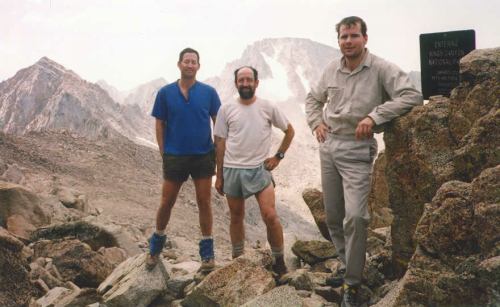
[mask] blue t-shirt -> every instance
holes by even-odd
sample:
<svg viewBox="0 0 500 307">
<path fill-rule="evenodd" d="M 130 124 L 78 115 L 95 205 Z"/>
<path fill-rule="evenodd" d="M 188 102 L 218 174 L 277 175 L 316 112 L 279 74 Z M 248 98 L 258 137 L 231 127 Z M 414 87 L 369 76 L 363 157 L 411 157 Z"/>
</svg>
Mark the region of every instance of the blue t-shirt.
<svg viewBox="0 0 500 307">
<path fill-rule="evenodd" d="M 221 103 L 218 95 L 214 88 L 208 85 L 197 81 L 191 87 L 188 92 L 188 100 L 182 95 L 181 90 L 177 82 L 172 83 L 165 86 L 158 91 L 152 112 L 152 116 L 165 121 L 166 125 L 164 133 L 164 152 L 170 154 L 179 155 L 205 154 L 214 149 L 211 133 L 211 126 L 210 124 L 211 116 L 216 116 Z"/>
</svg>

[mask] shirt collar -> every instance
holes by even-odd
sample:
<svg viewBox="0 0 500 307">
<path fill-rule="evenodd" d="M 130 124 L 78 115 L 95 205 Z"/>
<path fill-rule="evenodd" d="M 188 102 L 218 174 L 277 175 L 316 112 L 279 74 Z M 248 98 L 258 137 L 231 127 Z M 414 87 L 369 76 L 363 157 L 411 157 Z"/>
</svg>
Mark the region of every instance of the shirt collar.
<svg viewBox="0 0 500 307">
<path fill-rule="evenodd" d="M 369 51 L 368 48 L 365 48 L 365 56 L 363 60 L 357 68 L 353 71 L 352 72 L 345 68 L 345 58 L 343 55 L 340 59 L 340 64 L 338 70 L 341 72 L 350 74 L 352 73 L 356 73 L 360 71 L 365 67 L 369 68 L 372 64 L 373 60 L 373 57 Z"/>
<path fill-rule="evenodd" d="M 199 82 L 198 80 L 195 80 L 194 84 L 189 88 L 189 92 L 190 91 L 196 87 L 194 86 L 197 86 Z M 180 83 L 179 85 L 180 79 L 176 79 L 178 80 L 175 83 L 175 84 L 180 91 Z"/>
</svg>

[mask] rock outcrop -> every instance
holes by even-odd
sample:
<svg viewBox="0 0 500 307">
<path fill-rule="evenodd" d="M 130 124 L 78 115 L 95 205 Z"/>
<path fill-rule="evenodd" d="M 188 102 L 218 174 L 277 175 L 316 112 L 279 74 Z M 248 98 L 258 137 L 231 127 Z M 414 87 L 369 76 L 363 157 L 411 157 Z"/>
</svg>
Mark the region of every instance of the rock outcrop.
<svg viewBox="0 0 500 307">
<path fill-rule="evenodd" d="M 54 241 L 45 240 L 37 241 L 34 245 L 34 258 L 44 257 L 53 259 L 53 263 L 58 269 L 64 281 L 71 281 L 80 287 L 97 287 L 112 271 L 113 267 L 104 256 L 99 253 L 92 250 L 90 246 L 76 239 L 68 240 L 52 240 Z"/>
<path fill-rule="evenodd" d="M 84 289 L 80 289 L 76 287 L 55 287 L 50 290 L 42 297 L 36 300 L 34 304 L 29 306 L 38 307 L 64 306 L 79 307 L 86 307 L 90 305 L 95 303 L 99 304 L 102 300 L 102 299 L 97 293 L 95 289 L 89 288 Z"/>
<path fill-rule="evenodd" d="M 24 245 L 21 241 L 17 239 L 8 232 L 4 228 L 0 227 L 0 306 L 23 306 L 28 304 L 31 297 L 35 297 L 40 294 L 39 290 L 30 282 L 28 269 L 28 263 L 23 256 L 22 252 Z"/>
<path fill-rule="evenodd" d="M 76 209 L 85 213 L 91 213 L 93 210 L 89 203 L 88 199 L 86 195 L 74 189 L 66 187 L 61 186 L 54 189 L 52 192 L 59 200 L 65 207 L 70 208 Z"/>
<path fill-rule="evenodd" d="M 381 302 L 379 306 L 398 306 L 414 304 L 420 304 L 424 306 L 439 305 L 485 305 L 499 303 L 500 284 L 498 280 L 500 269 L 500 166 L 484 170 L 472 183 L 453 181 L 445 183 L 437 192 L 431 203 L 426 204 L 423 215 L 418 224 L 414 239 L 418 242 L 419 248 L 410 261 L 408 269 L 399 286 L 389 297 Z"/>
<path fill-rule="evenodd" d="M 393 217 L 389 207 L 388 190 L 387 182 L 385 173 L 386 165 L 386 156 L 384 150 L 378 154 L 378 155 L 374 163 L 371 184 L 371 189 L 368 200 L 368 206 L 370 214 L 370 222 L 369 227 L 373 229 L 384 227 L 391 225 Z"/>
<path fill-rule="evenodd" d="M 500 48 L 473 51 L 461 60 L 461 84 L 453 90 L 450 98 L 438 97 L 431 97 L 427 105 L 415 108 L 407 115 L 396 120 L 390 124 L 384 135 L 386 145 L 387 165 L 386 172 L 389 191 L 389 202 L 394 218 L 391 228 L 394 264 L 399 268 L 399 273 L 403 274 L 410 259 L 415 251 L 416 243 L 412 238 L 418 222 L 423 212 L 424 204 L 430 202 L 441 185 L 450 180 L 458 180 L 469 182 L 486 168 L 500 164 L 500 107 L 499 58 Z"/>
<path fill-rule="evenodd" d="M 98 287 L 98 293 L 102 295 L 105 305 L 109 307 L 131 306 L 146 307 L 157 297 L 163 293 L 167 288 L 167 283 L 169 276 L 161 260 L 152 271 L 147 271 L 145 266 L 146 254 L 140 254 L 130 258 L 126 261 L 121 263 Z"/>
<path fill-rule="evenodd" d="M 269 254 L 264 254 L 257 251 L 250 251 L 234 260 L 226 266 L 211 273 L 198 285 L 186 297 L 182 302 L 182 306 L 239 306 L 265 293 L 275 287 L 275 281 L 272 274 L 263 267 L 271 265 L 271 258 Z"/>
<path fill-rule="evenodd" d="M 28 239 L 30 235 L 36 228 L 50 223 L 50 218 L 44 211 L 41 206 L 42 201 L 37 195 L 27 190 L 23 187 L 18 185 L 0 181 L 0 225 L 19 237 L 24 239 Z"/>
<path fill-rule="evenodd" d="M 300 297 L 297 292 L 293 287 L 287 286 L 281 286 L 275 288 L 268 292 L 242 305 L 244 307 L 250 307 L 273 306 L 280 306 L 299 307 L 303 306 L 303 302 L 304 298 Z"/>
<path fill-rule="evenodd" d="M 337 257 L 337 254 L 334 245 L 329 241 L 305 241 L 297 240 L 292 247 L 292 251 L 299 259 L 303 260 L 306 264 L 313 265 L 325 261 L 325 260 Z"/>
<path fill-rule="evenodd" d="M 102 247 L 119 247 L 116 237 L 105 229 L 97 225 L 80 220 L 81 221 L 52 225 L 44 227 L 41 227 L 34 232 L 31 237 L 31 241 L 44 240 L 52 240 L 72 238 L 77 239 L 87 244 L 95 251 Z"/>
<path fill-rule="evenodd" d="M 328 228 L 326 224 L 326 216 L 324 208 L 323 197 L 323 193 L 316 189 L 305 189 L 302 194 L 304 201 L 308 207 L 321 234 L 326 240 L 331 241 L 331 239 Z"/>
</svg>

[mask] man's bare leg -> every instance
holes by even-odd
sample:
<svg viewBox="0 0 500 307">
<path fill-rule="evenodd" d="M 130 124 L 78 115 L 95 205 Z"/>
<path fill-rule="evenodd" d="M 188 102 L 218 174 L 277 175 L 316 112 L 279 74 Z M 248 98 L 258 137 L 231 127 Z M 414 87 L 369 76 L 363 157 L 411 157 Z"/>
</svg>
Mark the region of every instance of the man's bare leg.
<svg viewBox="0 0 500 307">
<path fill-rule="evenodd" d="M 226 195 L 230 212 L 230 236 L 233 249 L 232 254 L 233 258 L 236 258 L 244 253 L 244 248 L 245 232 L 244 227 L 245 205 L 245 199 L 233 197 Z"/>
<path fill-rule="evenodd" d="M 160 206 L 157 212 L 156 221 L 156 231 L 164 231 L 170 219 L 171 213 L 176 201 L 178 194 L 183 182 L 179 182 L 167 180 L 163 180 L 162 193 L 161 199 Z"/>
<path fill-rule="evenodd" d="M 199 250 L 202 263 L 199 271 L 206 272 L 211 272 L 215 267 L 214 244 L 212 234 L 213 218 L 211 206 L 211 189 L 212 177 L 207 177 L 205 178 L 200 178 L 194 179 L 197 201 L 199 212 L 199 222 L 202 238 L 199 243 Z"/>
<path fill-rule="evenodd" d="M 199 223 L 201 232 L 204 237 L 207 237 L 212 235 L 213 216 L 211 206 L 211 189 L 212 177 L 195 179 L 194 180 L 195 189 L 196 193 L 197 203 L 199 211 Z"/>
<path fill-rule="evenodd" d="M 275 208 L 275 198 L 274 189 L 272 185 L 270 185 L 255 195 L 258 202 L 260 208 L 261 216 L 267 228 L 268 240 L 271 247 L 283 247 L 283 232 L 281 224 Z"/>
<path fill-rule="evenodd" d="M 150 253 L 148 255 L 146 262 L 146 267 L 150 270 L 154 268 L 159 259 L 159 255 L 163 246 L 165 240 L 165 236 L 164 232 L 167 225 L 170 219 L 171 213 L 176 201 L 178 194 L 183 182 L 179 182 L 167 180 L 163 180 L 162 193 L 160 205 L 157 212 L 156 221 L 156 232 L 150 240 Z M 155 244 L 153 248 L 151 244 Z M 151 241 L 155 240 L 155 243 Z M 154 250 L 153 255 L 152 250 Z"/>
<path fill-rule="evenodd" d="M 273 266 L 273 270 L 280 276 L 286 273 L 287 269 L 284 262 L 284 245 L 282 225 L 281 224 L 275 208 L 275 196 L 273 184 L 270 185 L 255 195 L 259 205 L 262 218 L 267 228 L 268 241 L 271 247 L 274 262 Z"/>
</svg>

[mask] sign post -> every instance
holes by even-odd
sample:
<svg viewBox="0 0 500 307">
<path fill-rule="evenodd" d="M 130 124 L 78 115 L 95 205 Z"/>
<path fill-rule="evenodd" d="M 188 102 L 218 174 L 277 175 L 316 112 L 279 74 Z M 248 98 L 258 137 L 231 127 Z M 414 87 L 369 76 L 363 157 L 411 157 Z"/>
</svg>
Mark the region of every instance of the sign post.
<svg viewBox="0 0 500 307">
<path fill-rule="evenodd" d="M 437 95 L 441 95 L 449 97 L 451 90 L 459 85 L 459 65 L 460 59 L 471 51 L 475 49 L 475 30 L 464 30 L 462 31 L 456 31 L 435 33 L 421 34 L 420 39 L 421 74 L 422 92 L 424 99 L 429 99 L 430 96 Z"/>
</svg>

